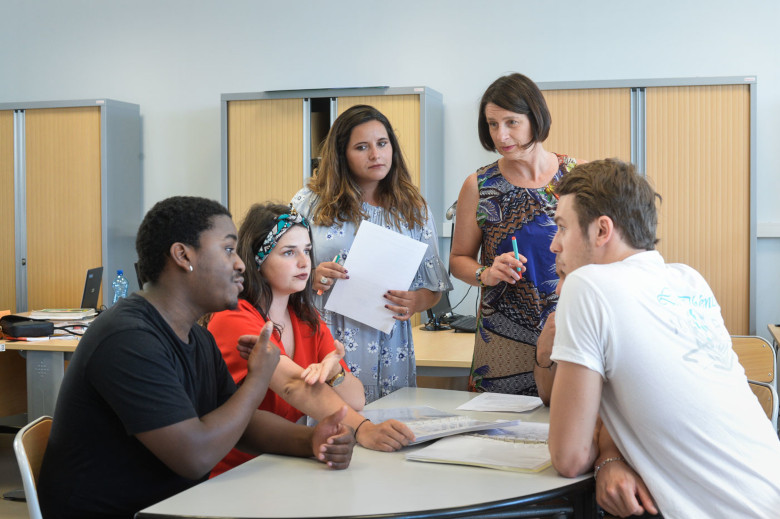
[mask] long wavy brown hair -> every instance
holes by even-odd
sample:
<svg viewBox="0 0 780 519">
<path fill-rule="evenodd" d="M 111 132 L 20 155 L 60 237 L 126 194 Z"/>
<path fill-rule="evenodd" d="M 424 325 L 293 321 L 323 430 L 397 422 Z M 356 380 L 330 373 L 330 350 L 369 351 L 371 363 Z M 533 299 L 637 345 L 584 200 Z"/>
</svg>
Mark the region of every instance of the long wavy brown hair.
<svg viewBox="0 0 780 519">
<path fill-rule="evenodd" d="M 259 269 L 255 259 L 255 255 L 271 229 L 276 225 L 276 219 L 279 215 L 289 213 L 290 206 L 267 202 L 260 204 L 254 204 L 248 211 L 238 232 L 237 253 L 245 264 L 244 281 L 244 287 L 239 297 L 246 300 L 254 306 L 265 320 L 269 320 L 268 313 L 272 300 L 272 291 L 270 285 Z M 310 325 L 315 334 L 319 331 L 320 318 L 313 304 L 311 296 L 311 278 L 308 279 L 305 290 L 290 295 L 289 304 L 293 311 L 299 319 Z M 281 335 L 281 330 L 277 328 L 277 332 Z"/>
<path fill-rule="evenodd" d="M 385 223 L 400 229 L 403 221 L 410 227 L 422 227 L 427 219 L 427 204 L 412 181 L 395 134 L 387 118 L 375 108 L 367 105 L 357 105 L 348 109 L 336 119 L 324 142 L 321 163 L 308 185 L 317 198 L 312 210 L 312 222 L 317 225 L 328 226 L 342 222 L 351 222 L 357 227 L 367 216 L 362 209 L 363 193 L 348 167 L 346 151 L 353 128 L 371 121 L 379 121 L 386 129 L 392 148 L 392 165 L 385 178 L 378 183 L 376 199 L 385 211 Z"/>
</svg>

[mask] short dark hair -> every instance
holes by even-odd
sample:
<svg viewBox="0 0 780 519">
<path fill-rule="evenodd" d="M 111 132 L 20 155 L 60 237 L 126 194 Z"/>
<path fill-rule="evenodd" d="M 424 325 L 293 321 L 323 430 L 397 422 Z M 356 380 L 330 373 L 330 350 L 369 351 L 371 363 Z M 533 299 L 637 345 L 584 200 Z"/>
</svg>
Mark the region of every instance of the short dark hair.
<svg viewBox="0 0 780 519">
<path fill-rule="evenodd" d="M 146 214 L 139 228 L 136 240 L 136 250 L 139 258 L 138 265 L 141 278 L 146 282 L 157 282 L 163 270 L 172 245 L 179 242 L 198 248 L 201 233 L 212 228 L 214 216 L 231 216 L 230 212 L 218 202 L 204 198 L 189 196 L 175 196 L 156 203 Z"/>
<path fill-rule="evenodd" d="M 489 86 L 483 95 L 480 103 L 478 119 L 478 131 L 481 144 L 487 151 L 496 151 L 496 147 L 491 136 L 485 113 L 486 104 L 492 103 L 508 111 L 528 116 L 532 130 L 532 137 L 530 142 L 523 146 L 528 148 L 537 142 L 543 142 L 548 137 L 551 124 L 551 116 L 545 100 L 538 86 L 528 77 L 518 73 L 514 73 L 509 75 L 500 77 Z"/>
<path fill-rule="evenodd" d="M 633 165 L 613 158 L 585 163 L 577 166 L 562 179 L 556 189 L 560 196 L 571 194 L 576 198 L 574 206 L 582 232 L 587 234 L 587 229 L 591 222 L 603 215 L 611 218 L 615 227 L 630 246 L 636 249 L 653 250 L 658 241 L 656 237 L 657 215 L 656 199 L 661 200 L 661 196 L 656 193 L 646 178 L 638 173 Z"/>
<path fill-rule="evenodd" d="M 255 307 L 266 321 L 270 320 L 268 314 L 273 297 L 271 287 L 267 280 L 258 268 L 255 256 L 270 231 L 275 228 L 277 222 L 276 218 L 280 215 L 290 213 L 290 206 L 269 202 L 259 204 L 255 204 L 250 207 L 238 232 L 237 253 L 246 266 L 244 274 L 244 287 L 239 297 L 246 300 Z M 291 295 L 289 299 L 289 303 L 297 317 L 311 326 L 315 333 L 319 331 L 319 316 L 313 304 L 311 294 L 312 290 L 310 277 L 304 290 Z M 311 231 L 307 229 L 309 234 L 311 240 Z M 280 334 L 282 330 L 277 328 Z"/>
</svg>

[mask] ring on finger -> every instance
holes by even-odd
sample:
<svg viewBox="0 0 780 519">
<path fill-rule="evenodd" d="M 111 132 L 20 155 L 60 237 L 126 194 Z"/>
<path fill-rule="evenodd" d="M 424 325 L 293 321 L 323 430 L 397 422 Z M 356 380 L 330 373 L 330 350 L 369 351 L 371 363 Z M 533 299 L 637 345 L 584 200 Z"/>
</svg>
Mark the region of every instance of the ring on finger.
<svg viewBox="0 0 780 519">
<path fill-rule="evenodd" d="M 327 277 L 323 276 L 320 279 L 320 283 L 324 285 L 327 285 L 329 280 Z"/>
</svg>

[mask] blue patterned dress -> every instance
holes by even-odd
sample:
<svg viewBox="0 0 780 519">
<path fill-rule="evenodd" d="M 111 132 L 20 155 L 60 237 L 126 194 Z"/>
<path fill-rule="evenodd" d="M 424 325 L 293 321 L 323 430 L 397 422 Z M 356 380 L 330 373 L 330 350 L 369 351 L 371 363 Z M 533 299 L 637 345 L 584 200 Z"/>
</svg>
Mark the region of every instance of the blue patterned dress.
<svg viewBox="0 0 780 519">
<path fill-rule="evenodd" d="M 360 379 L 364 386 L 367 404 L 400 388 L 416 386 L 416 368 L 410 321 L 396 321 L 390 334 L 386 334 L 369 326 L 336 313 L 324 309 L 330 291 L 326 291 L 322 296 L 313 295 L 314 302 L 335 339 L 341 341 L 345 347 L 345 359 L 353 375 Z M 362 209 L 368 216 L 367 220 L 427 244 L 428 248 L 411 287 L 398 289 L 416 290 L 422 288 L 436 292 L 449 291 L 452 287 L 447 271 L 438 254 L 437 238 L 433 217 L 429 210 L 425 226 L 410 229 L 404 224 L 400 230 L 385 224 L 385 210 L 363 202 Z M 310 225 L 313 241 L 312 267 L 324 261 L 330 261 L 338 254 L 346 260 L 357 230 L 351 222 L 326 226 Z M 311 221 L 312 207 L 317 198 L 308 188 L 303 188 L 293 198 L 291 202 L 298 212 Z"/>
<path fill-rule="evenodd" d="M 512 236 L 516 237 L 519 253 L 528 259 L 522 279 L 514 285 L 502 282 L 495 286 L 482 288 L 474 353 L 469 384 L 471 390 L 528 395 L 538 395 L 533 373 L 536 343 L 546 319 L 555 309 L 557 298 L 555 291 L 558 279 L 555 270 L 555 255 L 550 252 L 550 245 L 557 229 L 553 219 L 558 200 L 553 191 L 561 178 L 576 165 L 574 159 L 558 154 L 559 169 L 547 187 L 537 189 L 521 188 L 510 184 L 500 173 L 497 161 L 477 171 L 479 199 L 477 222 L 483 233 L 480 264 L 491 266 L 495 257 L 512 250 Z"/>
</svg>

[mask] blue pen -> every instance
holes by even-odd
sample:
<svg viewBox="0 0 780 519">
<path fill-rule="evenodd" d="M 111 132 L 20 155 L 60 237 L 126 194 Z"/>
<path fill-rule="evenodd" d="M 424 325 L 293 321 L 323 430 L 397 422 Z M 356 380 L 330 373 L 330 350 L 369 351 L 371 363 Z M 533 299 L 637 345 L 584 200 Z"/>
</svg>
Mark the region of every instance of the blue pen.
<svg viewBox="0 0 780 519">
<path fill-rule="evenodd" d="M 519 262 L 519 253 L 516 239 L 513 235 L 512 240 L 512 244 L 515 257 Z M 519 266 L 517 269 L 518 273 L 520 273 L 520 277 L 522 278 L 522 270 Z"/>
</svg>

